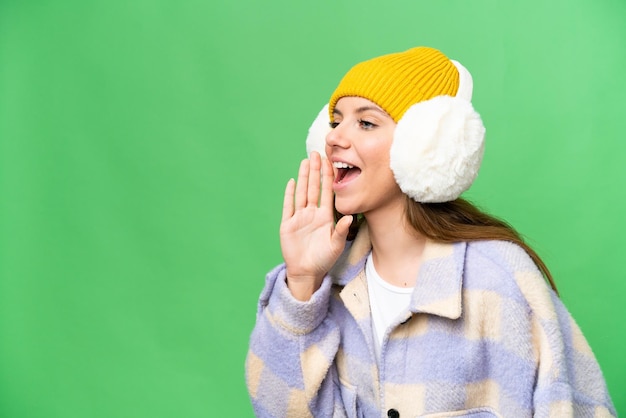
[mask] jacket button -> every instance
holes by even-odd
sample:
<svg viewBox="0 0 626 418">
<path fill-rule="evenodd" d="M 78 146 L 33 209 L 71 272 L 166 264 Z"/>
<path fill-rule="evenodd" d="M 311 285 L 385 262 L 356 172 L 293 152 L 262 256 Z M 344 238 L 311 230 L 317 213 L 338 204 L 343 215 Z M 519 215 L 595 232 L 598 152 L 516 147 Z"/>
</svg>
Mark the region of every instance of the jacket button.
<svg viewBox="0 0 626 418">
<path fill-rule="evenodd" d="M 387 411 L 387 416 L 390 418 L 399 418 L 400 416 L 399 412 L 395 409 L 392 408 Z"/>
</svg>

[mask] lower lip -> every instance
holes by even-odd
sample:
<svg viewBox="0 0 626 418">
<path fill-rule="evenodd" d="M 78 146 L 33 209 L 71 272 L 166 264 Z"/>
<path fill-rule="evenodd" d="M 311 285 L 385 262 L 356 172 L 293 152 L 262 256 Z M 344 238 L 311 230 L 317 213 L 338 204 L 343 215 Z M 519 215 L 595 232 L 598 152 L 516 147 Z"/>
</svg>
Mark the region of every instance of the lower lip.
<svg viewBox="0 0 626 418">
<path fill-rule="evenodd" d="M 336 182 L 333 182 L 333 190 L 336 192 L 343 190 L 347 187 L 353 182 L 360 177 L 360 172 L 358 175 L 347 181 Z"/>
</svg>

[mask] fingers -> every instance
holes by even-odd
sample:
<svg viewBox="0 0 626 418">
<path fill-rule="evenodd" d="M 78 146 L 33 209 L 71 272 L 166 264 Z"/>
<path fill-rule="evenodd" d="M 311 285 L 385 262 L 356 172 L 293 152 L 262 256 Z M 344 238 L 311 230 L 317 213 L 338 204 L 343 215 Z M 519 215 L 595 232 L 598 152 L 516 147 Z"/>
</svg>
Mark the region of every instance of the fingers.
<svg viewBox="0 0 626 418">
<path fill-rule="evenodd" d="M 282 216 L 282 220 L 283 222 L 293 216 L 294 210 L 294 201 L 295 183 L 295 179 L 290 179 L 287 184 L 284 195 L 283 207 Z"/>
<path fill-rule="evenodd" d="M 295 191 L 295 210 L 303 208 L 307 205 L 307 194 L 310 165 L 309 159 L 306 159 L 301 162 L 298 175 L 298 178 Z"/>
<path fill-rule="evenodd" d="M 322 181 L 322 191 L 321 198 L 320 207 L 327 208 L 331 210 L 334 208 L 333 192 L 332 185 L 333 187 L 334 175 L 333 168 L 330 162 L 327 158 L 324 158 L 322 162 L 322 172 L 323 176 Z"/>
<path fill-rule="evenodd" d="M 334 231 L 332 235 L 332 244 L 337 247 L 343 248 L 345 246 L 345 242 L 348 234 L 350 225 L 353 221 L 353 215 L 348 215 L 342 217 L 337 223 Z"/>
<path fill-rule="evenodd" d="M 317 206 L 320 192 L 320 180 L 321 160 L 320 155 L 316 152 L 312 152 L 310 156 L 309 167 L 308 189 L 307 198 L 307 205 L 313 205 Z"/>
<path fill-rule="evenodd" d="M 283 206 L 283 216 L 292 216 L 294 212 L 309 205 L 317 206 L 321 199 L 321 207 L 333 209 L 333 196 L 332 185 L 334 176 L 332 166 L 327 159 L 322 159 L 319 153 L 312 152 L 310 158 L 302 161 L 299 170 L 297 180 L 294 185 L 288 186 L 285 192 L 285 200 Z M 288 206 L 287 197 L 288 192 L 295 203 Z"/>
</svg>

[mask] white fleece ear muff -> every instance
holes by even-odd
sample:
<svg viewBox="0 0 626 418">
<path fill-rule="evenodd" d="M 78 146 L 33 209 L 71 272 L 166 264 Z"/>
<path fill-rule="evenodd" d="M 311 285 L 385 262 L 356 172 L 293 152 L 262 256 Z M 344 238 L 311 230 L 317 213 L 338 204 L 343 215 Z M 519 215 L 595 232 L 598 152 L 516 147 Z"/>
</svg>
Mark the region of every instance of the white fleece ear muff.
<svg viewBox="0 0 626 418">
<path fill-rule="evenodd" d="M 326 104 L 319 113 L 309 129 L 306 141 L 306 147 L 307 155 L 310 157 L 312 151 L 317 151 L 323 158 L 325 155 L 325 140 L 327 135 L 331 130 L 329 123 L 328 103 Z"/>
<path fill-rule="evenodd" d="M 433 203 L 451 201 L 457 198 L 470 187 L 477 176 L 483 157 L 485 128 L 480 117 L 471 104 L 473 84 L 470 73 L 459 63 L 452 60 L 459 72 L 460 82 L 456 96 L 437 96 L 429 100 L 412 105 L 400 119 L 395 130 L 390 152 L 390 165 L 396 180 L 402 191 L 416 201 L 423 203 Z"/>
<path fill-rule="evenodd" d="M 468 70 L 457 61 L 455 60 L 450 60 L 455 66 L 459 74 L 459 86 L 457 92 L 455 96 L 466 100 L 471 102 L 472 98 L 473 90 L 473 80 L 471 75 Z"/>
<path fill-rule="evenodd" d="M 399 121 L 395 130 L 390 152 L 390 165 L 396 180 L 402 191 L 417 202 L 427 203 L 444 202 L 453 200 L 470 187 L 477 175 L 482 159 L 484 149 L 483 140 L 485 130 L 479 115 L 475 112 L 470 102 L 457 97 L 439 96 L 411 106 Z"/>
</svg>

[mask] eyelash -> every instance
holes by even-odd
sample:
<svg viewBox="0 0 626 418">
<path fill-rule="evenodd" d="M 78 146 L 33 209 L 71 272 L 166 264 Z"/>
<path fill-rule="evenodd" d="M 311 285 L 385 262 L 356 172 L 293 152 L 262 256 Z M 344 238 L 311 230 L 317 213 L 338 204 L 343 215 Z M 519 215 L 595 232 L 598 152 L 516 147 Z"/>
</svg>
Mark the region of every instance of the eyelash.
<svg viewBox="0 0 626 418">
<path fill-rule="evenodd" d="M 362 119 L 358 119 L 357 121 L 360 127 L 368 130 L 377 127 L 377 125 L 371 122 Z M 332 129 L 336 128 L 339 124 L 339 122 L 329 122 L 329 125 L 331 129 Z"/>
<path fill-rule="evenodd" d="M 376 127 L 377 125 L 371 122 L 365 120 L 359 119 L 358 122 L 361 127 L 365 129 L 372 129 Z"/>
</svg>

